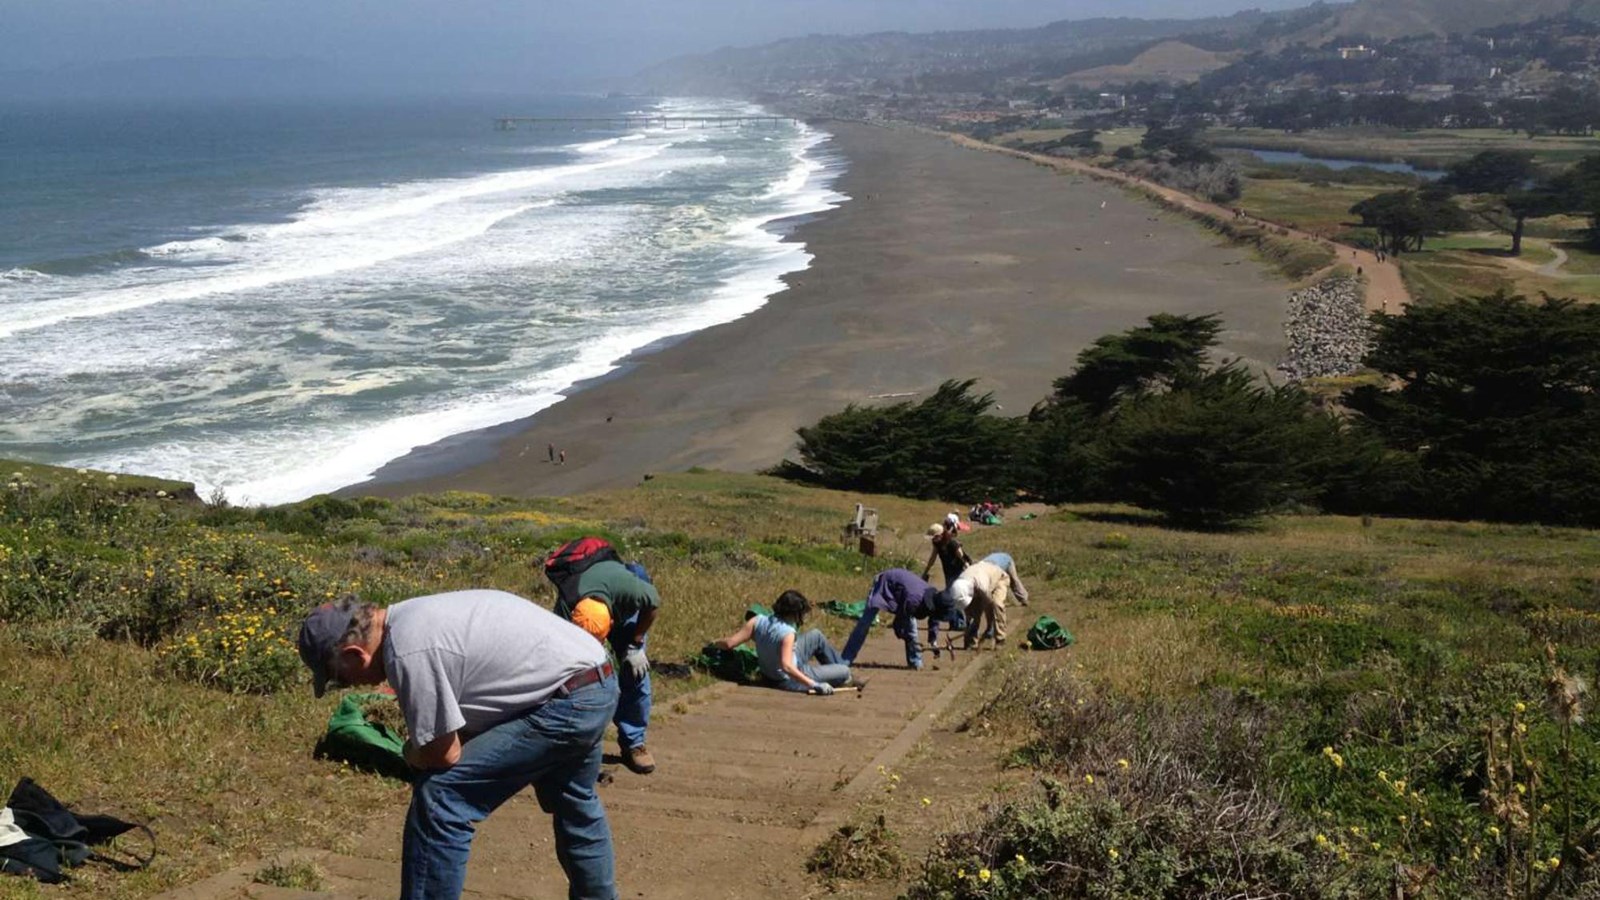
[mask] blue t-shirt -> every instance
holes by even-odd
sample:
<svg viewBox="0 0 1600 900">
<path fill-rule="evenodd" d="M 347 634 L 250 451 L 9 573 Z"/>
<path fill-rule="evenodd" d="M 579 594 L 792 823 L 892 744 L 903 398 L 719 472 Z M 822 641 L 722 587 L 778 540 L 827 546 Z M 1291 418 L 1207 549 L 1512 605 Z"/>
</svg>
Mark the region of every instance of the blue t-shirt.
<svg viewBox="0 0 1600 900">
<path fill-rule="evenodd" d="M 796 634 L 796 629 L 788 623 L 774 616 L 761 615 L 754 618 L 753 636 L 760 670 L 765 677 L 772 681 L 781 683 L 790 680 L 783 668 L 782 645 L 785 638 Z"/>
<path fill-rule="evenodd" d="M 986 556 L 982 561 L 991 563 L 998 567 L 1004 571 L 1008 571 L 1014 564 L 1012 557 L 1003 552 L 995 552 Z"/>
</svg>

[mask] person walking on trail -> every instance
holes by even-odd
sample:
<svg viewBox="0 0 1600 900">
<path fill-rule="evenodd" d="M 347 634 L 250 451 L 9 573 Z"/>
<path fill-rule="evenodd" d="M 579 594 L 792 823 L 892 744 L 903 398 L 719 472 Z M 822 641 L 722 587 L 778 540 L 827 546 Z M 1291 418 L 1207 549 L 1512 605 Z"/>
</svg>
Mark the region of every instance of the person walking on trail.
<svg viewBox="0 0 1600 900">
<path fill-rule="evenodd" d="M 907 665 L 913 669 L 922 669 L 921 646 L 918 639 L 917 619 L 929 618 L 929 646 L 936 641 L 938 623 L 950 621 L 951 607 L 941 592 L 907 569 L 893 568 L 880 573 L 875 579 L 867 599 L 865 608 L 840 655 L 846 664 L 854 664 L 879 613 L 886 612 L 893 617 L 893 633 L 904 642 Z"/>
<path fill-rule="evenodd" d="M 552 442 L 551 444 L 547 444 L 548 461 L 553 464 L 556 460 L 556 450 Z"/>
<path fill-rule="evenodd" d="M 1006 603 L 1010 587 L 1010 579 L 1005 570 L 987 559 L 969 567 L 947 590 L 954 607 L 966 614 L 964 648 L 971 648 L 977 641 L 981 619 L 984 624 L 984 633 L 992 633 L 996 648 L 1006 643 Z"/>
<path fill-rule="evenodd" d="M 1013 559 L 1008 553 L 997 551 L 984 557 L 982 561 L 993 564 L 1005 573 L 1010 594 L 1014 597 L 1020 605 L 1025 607 L 1029 605 L 1028 593 L 1019 575 Z"/>
<path fill-rule="evenodd" d="M 921 574 L 922 579 L 926 580 L 931 572 L 934 561 L 938 560 L 941 565 L 946 587 L 953 582 L 972 561 L 960 543 L 956 531 L 937 523 L 929 526 L 926 533 L 932 545 L 929 558 Z"/>
<path fill-rule="evenodd" d="M 566 461 L 566 452 L 564 448 L 558 452 L 558 465 L 564 465 Z"/>
<path fill-rule="evenodd" d="M 493 590 L 469 590 L 413 598 L 382 608 L 349 599 L 316 607 L 305 619 L 298 634 L 298 654 L 311 673 L 318 698 L 331 686 L 375 685 L 387 681 L 393 687 L 410 735 L 403 754 L 416 773 L 402 837 L 401 900 L 452 900 L 461 894 L 476 825 L 526 786 L 532 786 L 541 808 L 552 816 L 556 856 L 569 881 L 569 900 L 617 900 L 613 846 L 605 811 L 595 789 L 602 759 L 601 740 L 618 702 L 617 678 L 603 648 L 577 627 L 520 596 Z"/>
<path fill-rule="evenodd" d="M 652 704 L 652 689 L 649 673 L 650 664 L 646 654 L 647 636 L 656 619 L 661 603 L 659 594 L 641 565 L 629 566 L 614 560 L 603 560 L 587 567 L 578 576 L 574 603 L 559 596 L 555 606 L 555 614 L 578 623 L 611 649 L 618 663 L 621 698 L 615 716 L 623 764 L 636 774 L 650 774 L 657 765 L 645 742 Z M 596 603 L 604 608 L 602 614 L 590 614 Z"/>
<path fill-rule="evenodd" d="M 814 628 L 799 634 L 799 629 L 812 607 L 811 601 L 798 591 L 788 590 L 778 597 L 773 606 L 773 615 L 752 615 L 739 630 L 712 643 L 723 650 L 731 650 L 747 642 L 754 641 L 760 671 L 768 683 L 785 690 L 830 695 L 839 687 L 850 684 L 852 679 L 850 667 L 822 633 Z"/>
</svg>

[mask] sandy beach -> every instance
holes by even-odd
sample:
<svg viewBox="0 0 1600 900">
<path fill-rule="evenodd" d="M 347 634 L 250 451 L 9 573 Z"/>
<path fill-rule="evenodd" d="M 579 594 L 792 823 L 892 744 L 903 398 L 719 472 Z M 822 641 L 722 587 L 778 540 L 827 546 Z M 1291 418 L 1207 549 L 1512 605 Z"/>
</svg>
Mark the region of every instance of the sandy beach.
<svg viewBox="0 0 1600 900">
<path fill-rule="evenodd" d="M 566 494 L 638 483 L 644 474 L 699 466 L 739 471 L 760 470 L 793 453 L 795 429 L 848 404 L 922 398 L 946 378 L 977 378 L 1008 414 L 1022 414 L 1071 368 L 1075 355 L 1098 336 L 1137 325 L 1152 313 L 1221 313 L 1225 324 L 1223 351 L 1258 369 L 1270 369 L 1284 350 L 1283 321 L 1288 285 L 1240 249 L 1228 247 L 1191 222 L 1104 184 L 998 154 L 963 148 L 940 136 L 838 122 L 825 126 L 850 167 L 836 186 L 852 200 L 795 228 L 793 235 L 816 256 L 810 268 L 787 277 L 789 288 L 751 315 L 633 358 L 617 373 L 575 389 L 565 400 L 529 419 L 457 437 L 414 452 L 342 493 L 391 496 L 451 489 L 522 495 Z M 565 466 L 546 462 L 549 444 L 567 450 Z"/>
</svg>

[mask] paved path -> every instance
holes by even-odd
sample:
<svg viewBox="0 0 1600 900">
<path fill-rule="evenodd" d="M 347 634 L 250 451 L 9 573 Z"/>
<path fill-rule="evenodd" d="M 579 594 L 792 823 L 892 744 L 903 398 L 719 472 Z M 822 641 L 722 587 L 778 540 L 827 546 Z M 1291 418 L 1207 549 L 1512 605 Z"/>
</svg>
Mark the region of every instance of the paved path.
<svg viewBox="0 0 1600 900">
<path fill-rule="evenodd" d="M 903 668 L 903 649 L 886 631 L 869 641 L 857 671 L 871 682 L 864 691 L 821 698 L 750 686 L 718 685 L 692 697 L 686 712 L 667 716 L 651 726 L 650 745 L 660 764 L 656 773 L 641 777 L 609 765 L 615 780 L 600 790 L 614 831 L 621 897 L 655 900 L 715 900 L 719 898 L 796 900 L 812 890 L 803 862 L 814 846 L 846 819 L 863 795 L 884 785 L 878 766 L 893 767 L 914 745 L 992 654 L 962 653 L 954 665 L 947 659 L 937 668 L 915 673 Z M 498 900 L 565 897 L 566 884 L 554 857 L 550 824 L 526 791 L 489 818 L 475 842 L 467 884 L 469 897 Z M 311 859 L 329 876 L 324 891 L 301 892 L 250 884 L 258 862 L 163 896 L 168 900 L 328 898 L 392 898 L 398 895 L 401 808 L 373 828 L 356 856 L 313 851 L 281 855 L 282 859 Z"/>
<path fill-rule="evenodd" d="M 1336 255 L 1336 262 L 1359 267 L 1367 286 L 1366 305 L 1370 311 L 1403 312 L 1411 300 L 1397 264 L 1388 260 L 1380 262 L 1374 252 L 1333 241 L 1323 237 L 1253 216 L 1243 216 L 1241 221 L 1286 232 L 1286 236 L 1331 247 Z M 1021 158 L 1043 165 L 1129 186 L 1156 196 L 1190 210 L 1208 215 L 1225 222 L 1237 220 L 1234 210 L 1120 171 L 1106 169 L 1077 160 L 1017 150 L 958 135 L 950 135 L 951 139 L 960 145 Z"/>
</svg>

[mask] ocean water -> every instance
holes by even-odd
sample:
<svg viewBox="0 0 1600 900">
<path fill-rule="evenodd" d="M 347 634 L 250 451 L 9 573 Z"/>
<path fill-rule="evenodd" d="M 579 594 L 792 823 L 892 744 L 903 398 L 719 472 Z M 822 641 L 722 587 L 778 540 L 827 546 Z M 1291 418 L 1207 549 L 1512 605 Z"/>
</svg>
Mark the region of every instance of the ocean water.
<svg viewBox="0 0 1600 900">
<path fill-rule="evenodd" d="M 528 416 L 558 401 L 573 383 L 604 374 L 637 349 L 751 313 L 782 287 L 780 276 L 809 264 L 804 246 L 781 240 L 775 221 L 828 209 L 845 199 L 830 187 L 841 162 L 828 152 L 827 135 L 801 124 L 493 129 L 498 115 L 591 116 L 646 111 L 669 115 L 728 115 L 762 111 L 725 101 L 537 98 L 515 101 L 329 106 L 0 108 L 0 456 L 176 477 L 243 503 L 282 503 L 360 482 L 385 463 L 444 437 Z"/>
</svg>

